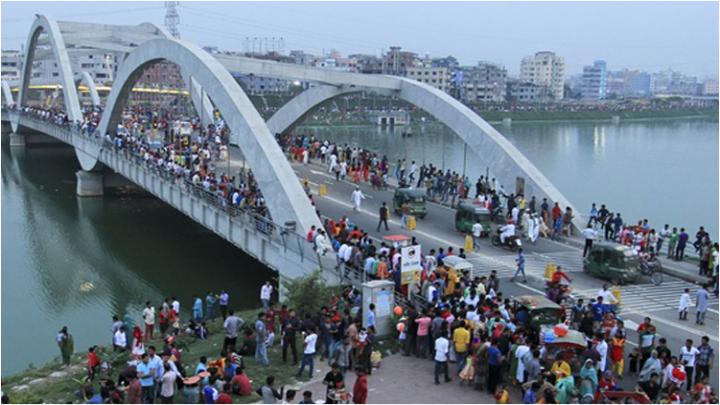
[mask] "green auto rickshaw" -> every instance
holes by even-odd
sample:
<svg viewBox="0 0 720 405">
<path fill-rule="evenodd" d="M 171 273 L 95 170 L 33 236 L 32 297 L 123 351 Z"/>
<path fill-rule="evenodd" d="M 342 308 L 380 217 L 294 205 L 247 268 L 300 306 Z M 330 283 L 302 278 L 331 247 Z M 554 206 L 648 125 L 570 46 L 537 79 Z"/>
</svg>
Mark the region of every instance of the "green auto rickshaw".
<svg viewBox="0 0 720 405">
<path fill-rule="evenodd" d="M 636 251 L 628 246 L 611 243 L 596 243 L 590 250 L 583 262 L 583 270 L 587 273 L 593 276 L 609 280 L 615 284 L 622 284 L 630 282 L 636 282 L 641 276 L 639 256 Z"/>
<path fill-rule="evenodd" d="M 561 306 L 542 295 L 522 295 L 513 298 L 514 304 L 516 308 L 520 307 L 524 307 L 528 310 L 529 316 L 529 326 L 537 330 L 544 325 L 554 325 L 560 322 L 563 314 Z"/>
<path fill-rule="evenodd" d="M 466 199 L 460 201 L 456 209 L 455 226 L 458 231 L 468 234 L 472 232 L 472 228 L 476 221 L 482 225 L 483 230 L 481 234 L 482 237 L 488 236 L 491 229 L 492 221 L 490 212 L 480 201 Z"/>
<path fill-rule="evenodd" d="M 398 188 L 395 192 L 393 200 L 393 207 L 395 212 L 402 215 L 402 205 L 407 202 L 409 206 L 409 214 L 415 216 L 419 217 L 424 219 L 427 214 L 426 199 L 426 189 L 422 188 Z"/>
</svg>

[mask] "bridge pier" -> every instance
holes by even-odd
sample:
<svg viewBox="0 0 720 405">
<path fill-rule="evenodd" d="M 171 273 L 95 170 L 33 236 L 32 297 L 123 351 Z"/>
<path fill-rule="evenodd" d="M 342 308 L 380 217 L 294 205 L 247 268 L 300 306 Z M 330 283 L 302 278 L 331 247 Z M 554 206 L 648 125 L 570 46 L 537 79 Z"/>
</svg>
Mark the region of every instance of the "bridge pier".
<svg viewBox="0 0 720 405">
<path fill-rule="evenodd" d="M 11 132 L 10 135 L 10 146 L 13 147 L 25 147 L 26 145 L 26 137 L 23 135 L 15 132 Z"/>
<path fill-rule="evenodd" d="M 103 180 L 104 175 L 101 173 L 91 172 L 80 170 L 76 172 L 77 184 L 76 192 L 79 197 L 93 197 L 102 196 L 104 187 Z"/>
</svg>

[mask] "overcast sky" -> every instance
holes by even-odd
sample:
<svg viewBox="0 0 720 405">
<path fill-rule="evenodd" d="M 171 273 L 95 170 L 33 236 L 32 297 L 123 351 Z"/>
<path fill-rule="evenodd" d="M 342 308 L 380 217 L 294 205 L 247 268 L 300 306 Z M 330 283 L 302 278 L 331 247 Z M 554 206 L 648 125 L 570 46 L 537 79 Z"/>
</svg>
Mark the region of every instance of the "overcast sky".
<svg viewBox="0 0 720 405">
<path fill-rule="evenodd" d="M 213 45 L 225 50 L 245 50 L 245 37 L 285 37 L 285 52 L 297 48 L 316 54 L 334 48 L 345 54 L 358 52 L 376 54 L 394 44 L 424 55 L 439 56 L 454 55 L 463 64 L 475 64 L 479 59 L 504 64 L 511 74 L 517 74 L 521 57 L 542 50 L 551 50 L 565 57 L 567 76 L 580 73 L 583 65 L 590 64 L 596 59 L 604 59 L 612 70 L 626 67 L 654 71 L 670 68 L 703 78 L 718 76 L 718 2 L 676 2 L 590 3 L 584 2 L 534 3 L 364 2 L 347 3 L 335 2 L 182 2 L 179 7 L 181 37 L 203 46 Z M 145 21 L 163 25 L 165 12 L 164 2 L 14 2 L 2 1 L 2 49 L 18 49 L 25 40 L 35 13 L 41 13 L 60 20 L 87 21 L 120 24 L 137 24 Z"/>
</svg>

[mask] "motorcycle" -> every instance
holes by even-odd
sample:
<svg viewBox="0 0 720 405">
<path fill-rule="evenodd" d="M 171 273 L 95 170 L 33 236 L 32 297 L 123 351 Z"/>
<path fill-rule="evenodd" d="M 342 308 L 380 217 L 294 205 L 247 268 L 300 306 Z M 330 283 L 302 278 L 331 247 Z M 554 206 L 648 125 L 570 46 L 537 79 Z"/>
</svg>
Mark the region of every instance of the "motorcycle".
<svg viewBox="0 0 720 405">
<path fill-rule="evenodd" d="M 512 251 L 516 251 L 517 249 L 522 247 L 522 242 L 521 238 L 515 235 L 508 236 L 503 243 L 500 237 L 501 231 L 498 227 L 495 234 L 491 237 L 491 242 L 493 246 L 497 247 L 501 246 L 509 248 Z"/>
<path fill-rule="evenodd" d="M 571 293 L 571 286 L 566 284 L 560 283 L 554 283 L 548 280 L 545 284 L 545 294 L 548 299 L 558 304 L 565 303 L 565 305 L 570 306 L 574 305 L 575 300 Z"/>
<path fill-rule="evenodd" d="M 663 275 L 661 271 L 662 266 L 659 260 L 654 253 L 652 253 L 647 255 L 643 254 L 640 255 L 639 266 L 641 274 L 645 276 L 649 276 L 654 285 L 660 285 L 663 281 Z"/>
</svg>

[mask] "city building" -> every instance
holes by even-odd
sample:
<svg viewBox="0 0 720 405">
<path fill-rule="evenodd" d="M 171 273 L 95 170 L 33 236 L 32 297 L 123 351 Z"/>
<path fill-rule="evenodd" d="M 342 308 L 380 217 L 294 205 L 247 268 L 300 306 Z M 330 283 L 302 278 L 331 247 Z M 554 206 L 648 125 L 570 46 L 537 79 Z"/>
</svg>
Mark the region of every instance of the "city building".
<svg viewBox="0 0 720 405">
<path fill-rule="evenodd" d="M 3 50 L 2 53 L 1 66 L 2 64 L 1 72 L 2 80 L 7 80 L 9 84 L 11 82 L 19 81 L 20 77 L 20 67 L 22 63 L 20 52 L 15 50 Z"/>
<path fill-rule="evenodd" d="M 679 72 L 670 69 L 658 72 L 651 74 L 651 93 L 654 95 L 698 95 L 702 93 L 703 85 L 699 83 L 696 77 L 687 76 Z"/>
<path fill-rule="evenodd" d="M 704 81 L 702 94 L 706 96 L 718 96 L 718 90 L 719 85 L 718 84 L 718 80 L 714 79 L 709 79 Z"/>
<path fill-rule="evenodd" d="M 532 56 L 524 57 L 521 62 L 520 77 L 521 82 L 547 87 L 551 96 L 556 100 L 562 100 L 564 95 L 565 62 L 563 57 L 559 56 L 552 52 L 546 51 L 541 51 Z"/>
<path fill-rule="evenodd" d="M 382 73 L 387 74 L 401 76 L 407 76 L 407 69 L 417 66 L 417 54 L 412 52 L 402 51 L 400 46 L 391 46 L 389 51 L 384 54 L 382 60 Z"/>
<path fill-rule="evenodd" d="M 406 77 L 429 85 L 445 92 L 449 92 L 451 81 L 448 68 L 444 67 L 412 67 L 406 69 Z"/>
<path fill-rule="evenodd" d="M 508 102 L 515 103 L 543 103 L 551 101 L 553 98 L 548 87 L 548 86 L 524 82 L 516 80 L 508 80 L 507 87 L 507 93 L 506 98 Z"/>
<path fill-rule="evenodd" d="M 605 99 L 607 94 L 607 69 L 606 62 L 602 60 L 597 60 L 590 66 L 584 66 L 582 78 L 582 88 L 581 90 L 582 98 L 588 100 L 596 100 Z"/>
<path fill-rule="evenodd" d="M 477 66 L 468 67 L 464 67 L 455 72 L 455 84 L 460 89 L 459 98 L 464 102 L 483 102 L 500 103 L 505 101 L 506 97 L 506 92 L 507 70 L 502 66 L 486 62 L 479 62 Z"/>
<path fill-rule="evenodd" d="M 349 57 L 356 58 L 357 70 L 359 73 L 370 74 L 378 74 L 382 73 L 383 69 L 383 62 L 382 58 L 373 55 L 359 54 L 349 55 Z"/>
</svg>

